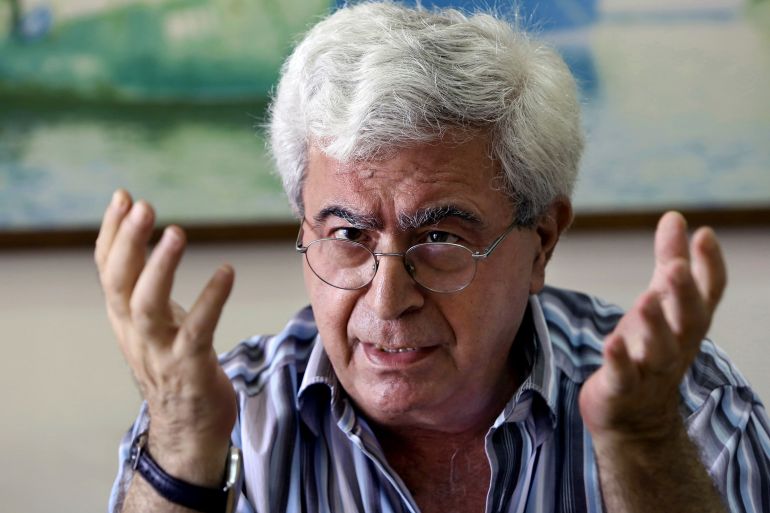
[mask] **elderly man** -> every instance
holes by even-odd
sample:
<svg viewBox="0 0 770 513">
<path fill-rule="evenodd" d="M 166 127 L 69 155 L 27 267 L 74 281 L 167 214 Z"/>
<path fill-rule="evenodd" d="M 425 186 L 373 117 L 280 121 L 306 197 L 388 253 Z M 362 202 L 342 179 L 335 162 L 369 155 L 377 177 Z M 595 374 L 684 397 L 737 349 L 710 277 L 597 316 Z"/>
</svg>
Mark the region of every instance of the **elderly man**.
<svg viewBox="0 0 770 513">
<path fill-rule="evenodd" d="M 770 511 L 770 427 L 763 406 L 723 354 L 704 338 L 725 283 L 724 263 L 713 231 L 701 228 L 688 243 L 684 219 L 673 213 L 662 217 L 655 239 L 656 264 L 650 285 L 627 314 L 588 296 L 544 286 L 545 268 L 560 236 L 572 220 L 570 197 L 582 147 L 578 105 L 571 75 L 557 54 L 489 15 L 411 9 L 388 3 L 369 3 L 341 9 L 311 29 L 286 63 L 271 111 L 271 147 L 291 203 L 301 221 L 296 248 L 304 257 L 304 276 L 311 303 L 277 336 L 252 338 L 218 359 L 211 348 L 214 329 L 233 282 L 233 270 L 220 267 L 187 314 L 169 299 L 174 273 L 184 249 L 184 233 L 170 226 L 147 260 L 144 253 L 154 221 L 152 207 L 119 190 L 106 211 L 95 252 L 112 324 L 146 402 L 122 445 L 120 470 L 111 501 L 112 511 L 301 512 L 513 512 Z"/>
</svg>

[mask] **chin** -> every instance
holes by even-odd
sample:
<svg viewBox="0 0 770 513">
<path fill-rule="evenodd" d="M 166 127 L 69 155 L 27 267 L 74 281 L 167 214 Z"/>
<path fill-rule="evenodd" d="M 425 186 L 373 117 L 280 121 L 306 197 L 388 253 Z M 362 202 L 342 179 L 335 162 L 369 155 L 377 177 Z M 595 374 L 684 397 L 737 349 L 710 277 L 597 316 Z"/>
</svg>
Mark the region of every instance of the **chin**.
<svg viewBox="0 0 770 513">
<path fill-rule="evenodd" d="M 440 403 L 444 402 L 437 394 L 433 384 L 421 384 L 417 385 L 398 378 L 392 378 L 366 383 L 364 387 L 359 387 L 357 392 L 353 398 L 359 408 L 365 415 L 376 423 L 394 426 L 400 425 L 419 424 L 425 427 L 442 424 Z"/>
</svg>

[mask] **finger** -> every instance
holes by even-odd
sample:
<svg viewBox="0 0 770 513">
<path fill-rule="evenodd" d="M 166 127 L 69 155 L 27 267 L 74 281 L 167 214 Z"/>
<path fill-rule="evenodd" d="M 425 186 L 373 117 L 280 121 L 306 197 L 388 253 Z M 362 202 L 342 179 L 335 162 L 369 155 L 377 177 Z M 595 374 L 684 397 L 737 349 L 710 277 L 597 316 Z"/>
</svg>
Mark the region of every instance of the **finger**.
<svg viewBox="0 0 770 513">
<path fill-rule="evenodd" d="M 650 287 L 658 293 L 666 320 L 674 333 L 680 337 L 698 329 L 704 322 L 703 302 L 691 274 L 690 259 L 685 219 L 678 212 L 668 212 L 661 219 L 656 230 L 655 243 L 656 264 Z"/>
<path fill-rule="evenodd" d="M 668 212 L 662 216 L 656 228 L 654 248 L 656 262 L 656 266 L 664 266 L 672 260 L 681 258 L 689 261 L 689 256 L 687 236 L 686 230 L 687 226 L 684 218 L 679 212 Z"/>
<path fill-rule="evenodd" d="M 131 207 L 132 200 L 129 194 L 121 188 L 114 192 L 110 203 L 105 210 L 95 244 L 94 258 L 99 270 L 103 269 L 104 264 L 120 224 Z"/>
<path fill-rule="evenodd" d="M 612 334 L 606 338 L 603 352 L 604 356 L 604 363 L 602 367 L 604 386 L 610 391 L 611 395 L 618 396 L 625 394 L 634 389 L 639 380 L 638 372 L 630 356 L 625 342 L 622 336 L 616 334 Z"/>
<path fill-rule="evenodd" d="M 127 314 L 129 300 L 139 275 L 145 263 L 147 245 L 152 232 L 152 228 L 154 221 L 154 213 L 152 207 L 144 201 L 138 201 L 132 208 L 118 229 L 105 263 L 102 279 L 109 306 L 121 315 Z"/>
<path fill-rule="evenodd" d="M 679 367 L 681 356 L 681 351 L 667 320 L 661 303 L 656 294 L 649 292 L 642 295 L 635 306 L 635 311 L 639 316 L 639 324 L 635 329 L 633 335 L 639 338 L 642 349 L 640 356 L 635 362 L 647 371 L 656 374 L 666 374 Z"/>
<path fill-rule="evenodd" d="M 676 337 L 685 342 L 690 341 L 699 342 L 706 330 L 710 317 L 701 293 L 698 288 L 689 263 L 681 258 L 670 263 L 665 267 L 656 270 L 657 291 L 664 314 L 669 327 Z"/>
<path fill-rule="evenodd" d="M 171 310 L 171 303 L 170 296 L 173 285 L 175 272 L 183 254 L 185 243 L 185 235 L 183 230 L 176 226 L 169 226 L 164 231 L 163 235 L 151 254 L 137 280 L 130 301 L 131 316 L 140 330 L 153 338 L 166 332 L 171 334 L 175 324 L 174 314 Z M 166 342 L 172 342 L 173 334 Z"/>
<path fill-rule="evenodd" d="M 210 351 L 213 339 L 213 334 L 222 312 L 225 303 L 232 289 L 234 278 L 234 270 L 228 265 L 224 265 L 217 270 L 199 296 L 184 321 L 180 329 L 181 341 L 175 348 L 186 353 L 193 352 L 198 353 L 204 351 Z"/>
<path fill-rule="evenodd" d="M 712 315 L 721 298 L 727 283 L 727 274 L 725 261 L 718 241 L 713 230 L 709 228 L 701 228 L 693 235 L 692 246 L 693 259 L 692 268 L 694 280 L 700 294 L 708 308 L 709 317 Z"/>
<path fill-rule="evenodd" d="M 633 306 L 626 314 L 616 328 L 613 334 L 620 336 L 624 341 L 627 352 L 634 364 L 654 373 L 667 372 L 672 363 L 677 361 L 679 357 L 679 351 L 662 309 L 657 293 L 648 290 L 638 298 Z"/>
</svg>

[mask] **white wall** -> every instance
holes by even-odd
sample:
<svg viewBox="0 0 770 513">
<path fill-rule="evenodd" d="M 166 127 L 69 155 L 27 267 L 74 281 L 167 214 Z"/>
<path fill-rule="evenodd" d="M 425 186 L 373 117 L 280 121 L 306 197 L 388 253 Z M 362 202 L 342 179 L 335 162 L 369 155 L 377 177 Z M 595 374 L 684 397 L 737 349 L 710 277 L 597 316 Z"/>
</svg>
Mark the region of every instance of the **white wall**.
<svg viewBox="0 0 770 513">
<path fill-rule="evenodd" d="M 0 430 L 0 511 L 11 513 L 74 513 L 104 511 L 115 468 L 117 442 L 135 415 L 140 400 L 109 330 L 89 249 L 73 250 L 0 252 L 0 399 L 2 403 Z M 191 248 L 183 263 L 175 293 L 187 305 L 210 272 L 223 260 L 234 264 L 237 274 L 236 288 L 219 327 L 217 348 L 223 351 L 239 339 L 258 332 L 275 332 L 305 301 L 297 257 L 290 242 L 280 245 L 199 246 Z M 766 344 L 770 330 L 770 312 L 767 299 L 770 294 L 770 229 L 726 231 L 721 233 L 731 272 L 731 283 L 711 334 L 727 350 L 764 399 L 770 401 L 770 378 L 764 371 L 770 362 Z M 647 282 L 652 264 L 651 233 L 575 233 L 564 238 L 551 266 L 550 283 L 590 291 L 628 307 Z"/>
</svg>

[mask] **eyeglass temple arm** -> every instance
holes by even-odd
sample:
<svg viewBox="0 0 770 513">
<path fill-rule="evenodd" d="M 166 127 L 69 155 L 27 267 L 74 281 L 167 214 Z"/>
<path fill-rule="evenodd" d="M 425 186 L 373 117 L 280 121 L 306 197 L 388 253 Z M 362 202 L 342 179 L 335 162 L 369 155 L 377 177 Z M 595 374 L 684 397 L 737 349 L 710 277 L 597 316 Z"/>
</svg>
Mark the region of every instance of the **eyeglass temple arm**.
<svg viewBox="0 0 770 513">
<path fill-rule="evenodd" d="M 513 222 L 497 239 L 493 241 L 491 245 L 483 252 L 476 252 L 472 254 L 472 257 L 477 260 L 482 260 L 488 257 L 513 229 L 519 226 L 518 222 Z"/>
<path fill-rule="evenodd" d="M 305 254 L 308 248 L 302 245 L 302 240 L 304 233 L 304 218 L 300 225 L 297 237 L 295 244 L 295 250 L 301 254 Z"/>
</svg>

